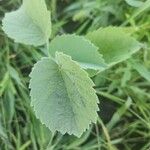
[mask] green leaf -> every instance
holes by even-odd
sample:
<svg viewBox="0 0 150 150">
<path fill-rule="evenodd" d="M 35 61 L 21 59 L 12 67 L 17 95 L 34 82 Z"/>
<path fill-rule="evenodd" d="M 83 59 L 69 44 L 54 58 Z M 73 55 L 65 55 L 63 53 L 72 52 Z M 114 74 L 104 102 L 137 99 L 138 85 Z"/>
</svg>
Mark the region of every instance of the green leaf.
<svg viewBox="0 0 150 150">
<path fill-rule="evenodd" d="M 99 51 L 101 55 L 102 54 L 105 61 L 109 66 L 111 66 L 127 59 L 131 57 L 132 54 L 136 52 L 141 48 L 141 44 L 128 34 L 124 32 L 123 31 L 121 28 L 113 27 L 109 27 L 105 28 L 101 28 L 88 34 L 87 37 L 93 43 L 98 47 L 99 47 Z"/>
<path fill-rule="evenodd" d="M 72 34 L 74 35 L 67 35 L 57 36 L 55 39 L 51 41 L 49 50 L 53 57 L 54 56 L 56 51 L 59 51 L 71 56 L 73 60 L 74 60 L 80 63 L 81 67 L 87 69 L 102 69 L 106 67 L 106 65 L 102 57 L 103 56 L 98 53 L 98 48 L 95 46 L 88 40 L 81 36 L 79 36 Z"/>
<path fill-rule="evenodd" d="M 130 108 L 133 103 L 131 98 L 129 96 L 125 102 L 125 104 L 124 104 L 119 108 L 117 110 L 113 115 L 110 121 L 108 122 L 107 127 L 107 128 L 109 131 L 120 121 L 124 114 L 128 113 L 127 112 Z"/>
<path fill-rule="evenodd" d="M 2 22 L 3 26 L 2 28 L 9 37 L 15 40 L 15 42 L 23 43 L 26 44 L 30 44 L 36 46 L 42 45 L 46 43 L 50 36 L 51 32 L 51 27 L 50 12 L 47 10 L 46 5 L 44 0 L 23 0 L 23 4 L 22 5 L 18 10 L 8 13 L 6 13 L 4 18 Z"/>
<path fill-rule="evenodd" d="M 31 79 L 30 82 L 31 94 L 30 92 L 31 98 L 31 104 L 34 108 L 35 114 L 52 132 L 59 131 L 63 134 L 67 133 L 75 135 L 80 137 L 83 132 L 88 128 L 90 123 L 93 122 L 95 123 L 97 119 L 98 104 L 98 99 L 93 88 L 94 84 L 90 78 L 89 78 L 87 73 L 83 70 L 80 67 L 76 62 L 71 59 L 71 57 L 59 52 L 56 52 L 55 61 L 50 58 L 44 58 L 35 64 L 33 69 L 30 75 Z"/>
<path fill-rule="evenodd" d="M 91 77 L 91 78 L 97 75 L 100 71 L 98 70 L 88 69 L 84 70 L 88 73 L 89 77 Z"/>
<path fill-rule="evenodd" d="M 135 7 L 139 7 L 143 5 L 144 3 L 144 2 L 137 0 L 125 0 L 127 4 L 129 4 L 131 6 Z"/>
<path fill-rule="evenodd" d="M 141 15 L 141 14 L 147 12 L 145 11 L 149 11 L 150 7 L 150 0 L 146 0 L 138 9 L 136 9 L 134 13 L 122 24 L 122 26 L 126 26 L 130 21 L 135 20 L 135 18 L 136 18 Z"/>
<path fill-rule="evenodd" d="M 8 140 L 8 137 L 4 127 L 2 126 L 1 117 L 0 115 L 0 138 L 5 139 L 3 140 Z"/>
<path fill-rule="evenodd" d="M 16 81 L 16 83 L 23 87 L 24 87 L 23 83 L 22 82 L 18 72 L 10 65 L 8 65 L 8 68 L 7 68 L 11 77 Z"/>
<path fill-rule="evenodd" d="M 143 62 L 139 62 L 135 60 L 130 60 L 130 62 L 133 68 L 144 78 L 148 81 L 150 82 L 150 69 L 149 69 L 145 66 L 143 66 L 145 65 L 141 63 Z"/>
</svg>

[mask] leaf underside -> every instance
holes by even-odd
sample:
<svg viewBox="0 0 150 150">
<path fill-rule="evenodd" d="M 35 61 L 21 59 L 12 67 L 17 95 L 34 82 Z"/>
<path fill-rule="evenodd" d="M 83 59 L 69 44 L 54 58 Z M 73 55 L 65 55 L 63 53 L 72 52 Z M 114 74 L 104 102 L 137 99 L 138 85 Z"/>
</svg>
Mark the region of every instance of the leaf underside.
<svg viewBox="0 0 150 150">
<path fill-rule="evenodd" d="M 80 67 L 77 63 L 72 60 L 70 56 L 64 55 L 66 54 L 56 52 L 55 61 L 50 58 L 44 58 L 37 62 L 34 67 L 30 75 L 31 79 L 30 82 L 31 94 L 30 92 L 31 98 L 31 103 L 34 109 L 36 115 L 52 132 L 59 131 L 63 134 L 67 133 L 75 135 L 80 137 L 83 132 L 88 128 L 90 123 L 93 122 L 95 123 L 97 119 L 98 104 L 98 99 L 93 88 L 94 85 L 92 81 L 88 76 L 86 72 L 82 69 Z"/>
<path fill-rule="evenodd" d="M 128 34 L 124 32 L 120 29 L 122 28 L 112 27 L 107 27 L 105 28 L 101 28 L 95 31 L 88 33 L 86 37 L 94 44 L 98 47 L 99 47 L 99 51 L 101 55 L 102 54 L 105 61 L 108 65 L 109 66 L 111 66 L 127 59 L 141 48 L 141 44 Z"/>
<path fill-rule="evenodd" d="M 71 35 L 66 35 L 58 36 L 53 40 L 51 41 L 49 49 L 50 53 L 54 56 L 55 56 L 55 52 L 58 51 L 63 52 L 63 53 L 71 56 L 73 60 L 78 61 L 82 68 L 87 69 L 93 69 L 97 70 L 98 69 L 100 70 L 106 67 L 106 65 L 103 60 L 102 55 L 99 54 L 98 49 L 95 45 L 94 45 L 88 40 L 81 36 L 78 36 L 73 34 Z"/>
<path fill-rule="evenodd" d="M 51 28 L 50 13 L 47 9 L 44 0 L 23 0 L 23 4 L 22 5 L 18 10 L 8 13 L 6 13 L 4 18 L 2 22 L 3 27 L 2 27 L 6 34 L 11 38 L 15 40 L 15 42 L 37 46 L 45 44 L 49 38 L 51 33 Z"/>
</svg>

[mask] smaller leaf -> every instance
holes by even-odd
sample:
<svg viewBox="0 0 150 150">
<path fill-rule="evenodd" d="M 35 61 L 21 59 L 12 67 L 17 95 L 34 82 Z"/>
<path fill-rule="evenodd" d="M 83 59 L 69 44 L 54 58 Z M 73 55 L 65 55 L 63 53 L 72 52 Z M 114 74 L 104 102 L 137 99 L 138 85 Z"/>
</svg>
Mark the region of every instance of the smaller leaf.
<svg viewBox="0 0 150 150">
<path fill-rule="evenodd" d="M 129 62 L 131 63 L 131 64 L 134 69 L 144 78 L 148 81 L 150 82 L 150 69 L 146 68 L 143 64 L 134 60 L 133 60 Z"/>
<path fill-rule="evenodd" d="M 131 55 L 138 51 L 142 46 L 141 44 L 128 34 L 124 32 L 123 31 L 121 28 L 113 27 L 109 27 L 105 28 L 101 28 L 97 30 L 90 33 L 88 33 L 86 37 L 99 48 L 100 55 L 101 54 L 102 54 L 105 61 L 109 66 L 111 66 L 127 59 L 131 57 Z"/>
<path fill-rule="evenodd" d="M 135 7 L 139 7 L 143 5 L 144 3 L 144 2 L 137 0 L 125 0 L 127 4 L 129 4 L 131 6 Z"/>
<path fill-rule="evenodd" d="M 8 137 L 5 129 L 2 125 L 1 119 L 1 115 L 0 117 L 0 138 L 4 139 L 6 142 L 8 139 Z"/>
<path fill-rule="evenodd" d="M 47 9 L 44 0 L 23 0 L 23 4 L 22 5 L 18 10 L 8 13 L 6 13 L 4 18 L 2 22 L 3 27 L 2 27 L 6 34 L 11 38 L 15 40 L 15 42 L 17 42 L 37 46 L 45 44 L 49 38 L 51 33 L 51 26 L 50 13 Z"/>
<path fill-rule="evenodd" d="M 81 67 L 87 69 L 93 69 L 98 70 L 96 69 L 101 69 L 101 70 L 105 68 L 106 66 L 102 57 L 103 56 L 98 53 L 98 48 L 94 45 L 88 40 L 81 36 L 79 36 L 72 34 L 74 35 L 66 35 L 58 36 L 53 40 L 51 42 L 49 48 L 50 53 L 54 56 L 56 51 L 65 53 L 66 54 L 71 56 L 73 60 L 74 60 L 80 63 Z"/>
<path fill-rule="evenodd" d="M 89 16 L 89 11 L 85 10 L 80 10 L 82 11 L 78 11 L 73 17 L 73 21 L 79 21 L 84 19 L 88 17 L 86 16 Z"/>
<path fill-rule="evenodd" d="M 129 96 L 128 98 L 125 103 L 126 104 L 124 104 L 119 108 L 117 110 L 113 115 L 111 119 L 108 123 L 107 125 L 107 129 L 110 131 L 114 126 L 116 124 L 120 121 L 123 115 L 126 114 L 130 107 L 131 107 L 132 103 L 133 103 L 131 98 Z"/>
<path fill-rule="evenodd" d="M 88 69 L 84 70 L 88 73 L 89 77 L 91 77 L 91 78 L 97 75 L 100 71 L 98 70 Z"/>
<path fill-rule="evenodd" d="M 19 76 L 19 74 L 12 66 L 8 65 L 8 70 L 10 75 L 16 82 L 18 84 L 23 87 L 24 87 L 24 86 Z"/>
</svg>

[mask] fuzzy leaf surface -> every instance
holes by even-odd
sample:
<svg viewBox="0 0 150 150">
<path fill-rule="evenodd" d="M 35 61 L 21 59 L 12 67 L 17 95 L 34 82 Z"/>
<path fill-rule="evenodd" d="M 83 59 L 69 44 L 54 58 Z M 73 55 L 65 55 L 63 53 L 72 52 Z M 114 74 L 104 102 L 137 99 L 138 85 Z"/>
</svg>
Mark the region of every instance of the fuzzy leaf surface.
<svg viewBox="0 0 150 150">
<path fill-rule="evenodd" d="M 131 55 L 138 51 L 141 47 L 141 44 L 128 34 L 124 32 L 123 31 L 121 28 L 113 27 L 108 27 L 106 28 L 101 28 L 95 31 L 88 33 L 86 37 L 99 48 L 100 55 L 101 54 L 102 54 L 105 61 L 109 66 L 116 64 L 127 59 L 131 57 Z"/>
<path fill-rule="evenodd" d="M 97 119 L 98 104 L 98 99 L 93 88 L 94 85 L 92 81 L 84 70 L 80 68 L 80 66 L 68 56 L 62 53 L 56 52 L 55 61 L 50 58 L 44 58 L 35 64 L 33 69 L 30 75 L 31 79 L 30 82 L 31 94 L 30 92 L 31 98 L 31 103 L 34 109 L 36 115 L 52 132 L 59 131 L 63 134 L 67 133 L 75 135 L 80 137 L 84 131 L 88 128 L 90 123 L 93 122 L 95 123 Z"/>
<path fill-rule="evenodd" d="M 51 33 L 51 25 L 50 12 L 47 10 L 46 5 L 44 0 L 23 0 L 23 4 L 22 5 L 18 10 L 8 13 L 6 13 L 4 18 L 2 22 L 3 26 L 2 28 L 9 37 L 15 40 L 15 42 L 37 46 L 45 44 L 49 38 Z"/>
<path fill-rule="evenodd" d="M 98 49 L 95 45 L 94 45 L 88 40 L 81 36 L 78 36 L 73 34 L 71 35 L 66 35 L 58 36 L 53 40 L 51 41 L 49 49 L 50 53 L 54 56 L 56 51 L 59 51 L 71 56 L 73 60 L 74 60 L 80 63 L 81 67 L 87 69 L 102 69 L 106 67 L 106 65 L 103 60 L 102 55 L 99 54 Z"/>
</svg>

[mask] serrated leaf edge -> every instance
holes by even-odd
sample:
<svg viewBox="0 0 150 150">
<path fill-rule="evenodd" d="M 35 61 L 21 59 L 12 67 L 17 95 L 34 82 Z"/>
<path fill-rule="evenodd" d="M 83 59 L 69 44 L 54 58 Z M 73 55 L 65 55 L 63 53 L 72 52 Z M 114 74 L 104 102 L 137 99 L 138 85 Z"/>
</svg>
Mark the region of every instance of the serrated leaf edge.
<svg viewBox="0 0 150 150">
<path fill-rule="evenodd" d="M 98 122 L 97 121 L 97 119 L 94 120 L 96 121 L 92 121 L 90 120 L 88 125 L 84 128 L 83 132 L 77 135 L 78 134 L 73 134 L 72 132 L 62 131 L 64 130 L 60 130 L 50 131 L 54 133 L 54 132 L 58 131 L 63 134 L 67 134 L 66 133 L 70 135 L 74 135 L 78 137 L 82 137 L 81 136 L 85 131 L 89 129 L 91 124 L 94 123 Z M 49 125 L 48 127 L 44 122 L 43 124 L 43 119 L 42 119 L 39 117 L 38 116 L 32 103 L 33 100 L 31 100 L 31 104 L 30 104 L 33 109 L 34 112 L 38 120 L 39 118 L 40 122 L 48 128 L 50 129 Z M 88 73 L 81 68 L 79 64 L 75 61 L 70 58 L 72 57 L 68 55 L 66 56 L 69 56 L 70 60 L 72 61 L 77 65 L 78 65 L 81 70 L 85 72 L 87 78 L 91 80 L 91 81 L 93 84 L 93 86 L 95 86 L 94 82 L 89 78 Z M 51 59 L 52 58 L 47 57 L 43 57 L 42 59 L 35 64 L 34 65 L 32 68 L 30 75 L 29 73 L 30 81 L 32 80 L 31 76 L 33 69 L 35 69 L 38 64 L 39 63 L 43 61 L 43 59 L 47 59 L 47 58 Z M 93 87 L 91 87 L 91 91 L 92 89 L 95 94 L 96 94 L 96 92 Z M 30 83 L 29 81 L 29 89 L 31 89 L 31 84 L 30 86 L 31 81 Z M 99 104 L 99 100 L 97 96 L 97 104 Z M 58 64 L 56 60 L 52 59 L 53 61 Z M 61 52 L 57 52 L 55 53 L 60 53 L 64 54 Z M 99 111 L 99 107 L 98 110 L 95 111 L 97 112 Z M 31 98 L 31 91 L 29 95 L 30 95 Z M 98 116 L 97 114 L 97 116 L 96 119 Z"/>
<path fill-rule="evenodd" d="M 77 35 L 75 33 L 73 34 L 67 34 L 57 35 L 51 42 L 55 41 L 58 37 L 59 38 L 73 36 L 76 38 L 76 37 L 81 38 L 82 38 L 82 40 L 88 43 L 90 43 L 88 44 L 95 48 L 95 50 L 99 55 L 99 57 L 102 61 L 104 69 L 106 66 L 107 68 L 107 66 L 102 54 L 100 53 L 99 53 L 98 49 L 100 49 L 89 40 L 90 39 L 85 38 L 85 36 L 81 36 Z M 98 69 L 99 67 L 97 64 L 98 67 L 94 69 L 95 68 L 91 68 L 91 69 L 96 70 L 100 70 Z M 83 62 L 78 62 L 80 65 L 81 63 L 80 67 L 83 63 L 84 64 Z M 88 69 L 88 68 L 84 66 L 85 67 L 82 66 L 83 69 Z M 75 59 L 74 61 L 76 61 Z M 49 50 L 50 52 L 50 49 Z"/>
<path fill-rule="evenodd" d="M 134 49 L 134 52 L 127 57 L 119 61 L 110 63 L 109 65 L 108 62 L 106 67 L 107 68 L 105 68 L 99 72 L 105 71 L 105 70 L 110 68 L 115 65 L 124 61 L 128 59 L 137 52 L 143 47 L 145 46 L 141 43 L 139 42 L 138 41 L 139 45 L 139 49 L 138 47 L 135 51 Z M 87 35 L 90 34 L 98 32 L 101 30 L 110 29 L 120 29 L 120 33 L 121 32 L 135 41 L 137 40 L 131 36 L 130 35 L 130 34 L 124 31 L 123 30 L 121 27 L 113 26 L 109 26 L 107 27 L 101 27 L 98 29 L 90 32 L 85 36 L 89 36 Z M 104 55 L 102 54 L 98 51 L 102 56 Z M 103 58 L 105 63 L 106 63 L 105 59 Z M 87 37 L 85 38 L 89 39 Z"/>
</svg>

